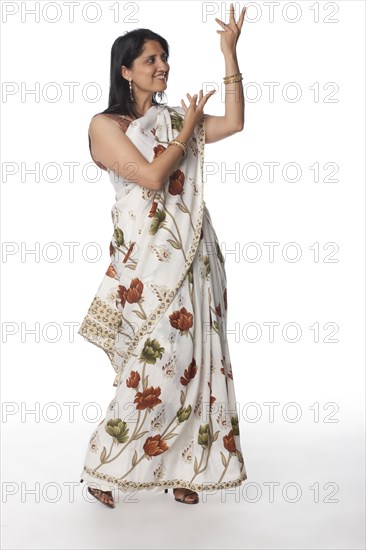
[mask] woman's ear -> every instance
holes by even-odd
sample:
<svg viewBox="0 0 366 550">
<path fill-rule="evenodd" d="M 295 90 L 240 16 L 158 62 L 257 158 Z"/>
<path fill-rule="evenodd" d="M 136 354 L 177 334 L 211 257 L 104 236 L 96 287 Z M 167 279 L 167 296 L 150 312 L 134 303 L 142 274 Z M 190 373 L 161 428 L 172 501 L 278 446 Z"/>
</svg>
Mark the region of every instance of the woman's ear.
<svg viewBox="0 0 366 550">
<path fill-rule="evenodd" d="M 127 80 L 130 76 L 130 71 L 126 66 L 122 65 L 121 68 L 121 76 Z"/>
</svg>

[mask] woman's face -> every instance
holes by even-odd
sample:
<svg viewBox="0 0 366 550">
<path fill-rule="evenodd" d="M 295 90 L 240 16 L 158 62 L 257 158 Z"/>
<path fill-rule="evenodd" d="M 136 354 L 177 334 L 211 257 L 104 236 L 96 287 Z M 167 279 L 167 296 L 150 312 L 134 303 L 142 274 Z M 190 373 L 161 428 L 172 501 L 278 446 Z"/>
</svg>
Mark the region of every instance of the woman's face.
<svg viewBox="0 0 366 550">
<path fill-rule="evenodd" d="M 133 88 L 139 90 L 152 93 L 156 92 L 160 92 L 166 89 L 167 85 L 167 79 L 169 71 L 169 66 L 166 53 L 158 41 L 153 40 L 149 40 L 145 42 L 142 54 L 134 60 L 131 70 L 122 65 L 122 76 L 127 78 L 131 77 L 133 82 Z"/>
</svg>

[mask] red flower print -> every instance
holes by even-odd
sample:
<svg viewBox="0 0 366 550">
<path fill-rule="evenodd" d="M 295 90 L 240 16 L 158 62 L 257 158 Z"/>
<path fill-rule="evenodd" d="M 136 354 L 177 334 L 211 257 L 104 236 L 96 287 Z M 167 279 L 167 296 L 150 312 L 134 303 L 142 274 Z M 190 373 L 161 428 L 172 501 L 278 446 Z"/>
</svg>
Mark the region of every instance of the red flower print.
<svg viewBox="0 0 366 550">
<path fill-rule="evenodd" d="M 136 404 L 136 409 L 140 410 L 151 409 L 157 405 L 162 402 L 158 397 L 161 392 L 160 386 L 156 388 L 150 387 L 141 392 L 137 393 L 134 401 L 137 405 Z"/>
<path fill-rule="evenodd" d="M 208 385 L 210 389 L 210 407 L 212 407 L 212 406 L 216 400 L 216 397 L 212 396 L 212 390 L 211 383 L 212 382 L 208 381 Z M 211 367 L 212 369 L 212 364 Z"/>
<path fill-rule="evenodd" d="M 235 443 L 233 430 L 231 430 L 227 435 L 223 437 L 223 441 L 225 449 L 232 453 L 236 452 L 236 447 Z"/>
<path fill-rule="evenodd" d="M 182 193 L 184 184 L 185 177 L 184 173 L 180 170 L 179 169 L 175 171 L 169 176 L 169 178 L 170 184 L 168 189 L 171 195 L 179 195 Z"/>
<path fill-rule="evenodd" d="M 129 247 L 129 248 L 123 260 L 123 263 L 126 263 L 129 258 L 131 254 L 135 244 L 137 243 L 133 242 Z"/>
<path fill-rule="evenodd" d="M 165 151 L 166 149 L 165 147 L 160 144 L 153 148 L 154 153 L 154 157 L 152 158 L 156 158 L 157 157 Z"/>
<path fill-rule="evenodd" d="M 121 302 L 123 307 L 124 307 L 127 299 L 127 303 L 134 303 L 138 302 L 141 298 L 144 284 L 137 278 L 133 278 L 130 284 L 130 288 L 127 290 L 125 286 L 119 285 L 118 288 L 117 293 Z"/>
<path fill-rule="evenodd" d="M 130 377 L 126 380 L 126 383 L 127 387 L 132 388 L 136 388 L 138 385 L 140 381 L 140 375 L 138 371 L 131 371 Z"/>
<path fill-rule="evenodd" d="M 178 330 L 182 331 L 186 331 L 193 326 L 193 314 L 187 311 L 185 307 L 183 307 L 179 310 L 176 310 L 169 316 L 170 324 Z"/>
<path fill-rule="evenodd" d="M 112 278 L 115 278 L 116 276 L 116 271 L 112 264 L 110 264 L 106 272 L 106 275 Z"/>
<path fill-rule="evenodd" d="M 194 378 L 197 372 L 196 362 L 194 358 L 193 358 L 191 363 L 190 364 L 186 370 L 185 368 L 184 374 L 185 375 L 180 378 L 180 381 L 182 385 L 186 385 L 188 384 L 190 380 Z"/>
<path fill-rule="evenodd" d="M 161 440 L 161 435 L 157 434 L 159 435 L 157 435 L 153 437 L 148 437 L 143 447 L 144 452 L 149 456 L 153 457 L 161 454 L 170 448 L 168 446 L 165 440 Z"/>
<path fill-rule="evenodd" d="M 154 215 L 158 205 L 158 202 L 154 201 L 153 202 L 149 212 L 148 217 L 154 217 Z"/>
</svg>

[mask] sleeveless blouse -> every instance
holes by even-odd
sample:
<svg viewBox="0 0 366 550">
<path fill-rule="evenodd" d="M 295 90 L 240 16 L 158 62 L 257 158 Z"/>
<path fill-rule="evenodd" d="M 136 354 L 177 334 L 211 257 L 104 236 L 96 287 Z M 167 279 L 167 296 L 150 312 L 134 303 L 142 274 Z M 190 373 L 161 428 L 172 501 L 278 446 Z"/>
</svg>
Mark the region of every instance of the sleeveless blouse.
<svg viewBox="0 0 366 550">
<path fill-rule="evenodd" d="M 129 125 L 132 121 L 129 120 L 121 115 L 119 115 L 108 113 L 97 113 L 99 114 L 103 114 L 117 121 L 122 131 L 126 132 L 129 126 Z M 88 134 L 89 144 L 89 148 L 90 154 L 95 164 L 100 168 L 105 171 L 107 171 L 107 168 L 100 162 L 95 159 L 94 158 L 91 151 L 91 142 L 89 132 Z M 93 115 L 96 116 L 98 115 Z"/>
</svg>

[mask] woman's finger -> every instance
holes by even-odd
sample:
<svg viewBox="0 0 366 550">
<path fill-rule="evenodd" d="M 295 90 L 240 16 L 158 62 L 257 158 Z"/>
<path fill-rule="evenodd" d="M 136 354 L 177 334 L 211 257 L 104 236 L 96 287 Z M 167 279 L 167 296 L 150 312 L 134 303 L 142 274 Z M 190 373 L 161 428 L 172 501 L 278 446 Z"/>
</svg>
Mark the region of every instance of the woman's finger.
<svg viewBox="0 0 366 550">
<path fill-rule="evenodd" d="M 191 103 L 196 100 L 194 99 L 197 98 L 197 94 L 196 94 L 192 97 L 191 95 L 187 93 L 188 94 L 186 94 Z"/>
<path fill-rule="evenodd" d="M 203 97 L 207 98 L 214 94 L 216 91 L 215 89 L 214 89 L 210 91 Z"/>
<path fill-rule="evenodd" d="M 246 7 L 244 7 L 241 12 L 240 16 L 238 20 L 237 25 L 239 29 L 239 31 L 241 30 L 243 23 L 246 11 Z"/>
<path fill-rule="evenodd" d="M 229 19 L 231 25 L 233 23 L 235 26 L 234 11 L 234 7 L 232 2 L 230 5 L 230 12 Z"/>
<path fill-rule="evenodd" d="M 223 29 L 226 29 L 227 26 L 228 25 L 217 18 L 214 19 L 221 25 Z M 222 32 L 221 30 L 220 32 Z"/>
</svg>

